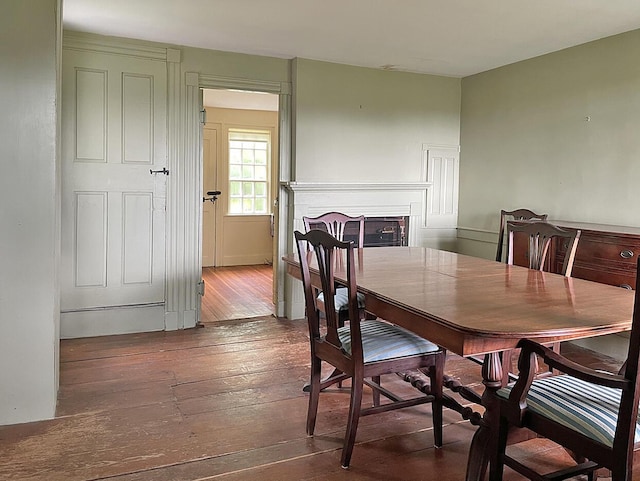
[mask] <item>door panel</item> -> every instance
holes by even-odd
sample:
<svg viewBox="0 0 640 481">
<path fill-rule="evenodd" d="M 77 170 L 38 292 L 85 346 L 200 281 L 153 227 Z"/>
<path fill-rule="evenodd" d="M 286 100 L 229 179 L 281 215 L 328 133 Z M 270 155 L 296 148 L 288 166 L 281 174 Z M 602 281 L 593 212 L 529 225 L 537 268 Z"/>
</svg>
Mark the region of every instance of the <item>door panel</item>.
<svg viewBox="0 0 640 481">
<path fill-rule="evenodd" d="M 117 333 L 164 328 L 163 306 L 164 302 L 165 224 L 166 174 L 149 172 L 166 167 L 166 62 L 114 55 L 65 50 L 63 58 L 62 140 L 62 206 L 61 329 L 63 337 Z M 114 317 L 106 324 L 104 311 L 112 310 Z M 131 316 L 119 315 L 133 309 Z"/>
<path fill-rule="evenodd" d="M 208 127 L 203 129 L 203 196 L 208 197 L 205 192 L 219 190 L 217 183 L 217 156 L 218 142 L 217 137 L 219 130 Z M 205 200 L 203 207 L 203 217 L 202 221 L 203 229 L 203 238 L 202 267 L 216 266 L 215 256 L 216 242 L 216 215 L 218 200 L 214 203 Z"/>
<path fill-rule="evenodd" d="M 250 216 L 224 216 L 224 238 L 222 248 L 223 253 L 221 265 L 226 266 L 253 265 L 272 263 L 273 241 L 271 230 L 271 217 L 263 215 L 252 215 Z"/>
</svg>

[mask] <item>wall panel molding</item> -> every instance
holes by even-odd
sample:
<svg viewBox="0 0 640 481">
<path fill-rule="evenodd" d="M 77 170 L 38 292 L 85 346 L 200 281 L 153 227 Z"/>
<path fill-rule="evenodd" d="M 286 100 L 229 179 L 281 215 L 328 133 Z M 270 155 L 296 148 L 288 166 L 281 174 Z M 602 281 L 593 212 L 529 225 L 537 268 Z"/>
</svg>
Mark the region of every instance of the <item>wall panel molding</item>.
<svg viewBox="0 0 640 481">
<path fill-rule="evenodd" d="M 153 275 L 152 271 L 153 259 L 153 194 L 149 192 L 124 192 L 122 200 L 122 221 L 123 225 L 122 232 L 122 285 L 141 284 L 151 284 Z"/>
<path fill-rule="evenodd" d="M 74 252 L 74 287 L 107 287 L 107 237 L 108 197 L 107 192 L 74 192 L 74 241 L 75 245 Z"/>
<path fill-rule="evenodd" d="M 154 154 L 154 111 L 153 107 L 154 93 L 154 79 L 152 75 L 147 75 L 123 73 L 122 78 L 122 159 L 122 163 L 153 164 Z"/>
<path fill-rule="evenodd" d="M 94 162 L 103 163 L 107 162 L 107 117 L 108 113 L 107 98 L 108 72 L 103 70 L 75 68 L 75 113 L 74 162 Z"/>
</svg>

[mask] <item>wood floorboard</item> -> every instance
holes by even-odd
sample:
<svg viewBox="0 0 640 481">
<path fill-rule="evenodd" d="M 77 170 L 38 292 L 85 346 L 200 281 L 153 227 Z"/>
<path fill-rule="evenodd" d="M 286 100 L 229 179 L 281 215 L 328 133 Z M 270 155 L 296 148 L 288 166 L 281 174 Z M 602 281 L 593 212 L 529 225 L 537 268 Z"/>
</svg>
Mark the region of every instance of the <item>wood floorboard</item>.
<svg viewBox="0 0 640 481">
<path fill-rule="evenodd" d="M 333 480 L 337 481 L 408 480 L 460 481 L 464 476 L 467 453 L 474 428 L 455 413 L 445 409 L 444 448 L 433 448 L 430 408 L 425 405 L 361 419 L 350 470 L 340 469 L 339 462 L 348 408 L 348 389 L 332 389 L 321 396 L 316 433 L 312 438 L 305 435 L 307 399 L 301 388 L 308 376 L 309 365 L 306 321 L 279 319 L 267 314 L 264 318 L 208 322 L 201 328 L 181 331 L 63 340 L 60 346 L 61 370 L 57 417 L 52 420 L 0 427 L 0 480 L 5 481 L 155 481 L 254 480 L 267 481 Z M 446 370 L 451 375 L 480 389 L 480 366 L 450 354 Z M 559 450 L 536 445 L 529 461 L 550 467 L 563 458 Z M 385 384 L 408 394 L 413 389 L 394 374 L 384 379 Z M 567 348 L 574 358 L 597 361 L 589 352 Z M 506 471 L 505 481 L 521 480 L 512 472 Z M 598 367 L 613 368 L 611 361 L 597 362 Z M 371 400 L 368 390 L 364 399 Z"/>
<path fill-rule="evenodd" d="M 201 319 L 202 323 L 214 322 L 222 320 L 250 318 L 255 317 L 272 315 L 274 311 L 273 299 L 272 266 L 268 265 L 257 265 L 253 266 L 215 267 L 203 267 L 203 278 L 205 282 L 205 295 L 202 300 Z"/>
</svg>

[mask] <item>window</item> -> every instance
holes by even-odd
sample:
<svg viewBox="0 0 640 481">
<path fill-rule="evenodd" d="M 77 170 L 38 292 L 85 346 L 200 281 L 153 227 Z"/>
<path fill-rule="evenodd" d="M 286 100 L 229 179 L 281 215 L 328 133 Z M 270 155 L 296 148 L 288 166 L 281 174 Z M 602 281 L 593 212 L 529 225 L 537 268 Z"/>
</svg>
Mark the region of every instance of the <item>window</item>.
<svg viewBox="0 0 640 481">
<path fill-rule="evenodd" d="M 235 131 L 229 131 L 229 214 L 236 215 L 264 215 L 269 214 L 269 196 L 270 134 L 265 132 Z"/>
</svg>

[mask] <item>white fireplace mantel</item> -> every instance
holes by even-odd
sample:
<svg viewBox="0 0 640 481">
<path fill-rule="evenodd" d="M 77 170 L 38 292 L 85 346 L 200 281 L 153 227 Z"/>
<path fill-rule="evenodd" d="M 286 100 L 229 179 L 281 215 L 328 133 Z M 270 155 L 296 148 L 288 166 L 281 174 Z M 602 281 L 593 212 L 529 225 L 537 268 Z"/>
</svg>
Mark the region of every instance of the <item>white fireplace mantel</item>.
<svg viewBox="0 0 640 481">
<path fill-rule="evenodd" d="M 284 181 L 280 183 L 281 193 L 288 193 L 287 206 L 290 217 L 289 245 L 293 246 L 293 230 L 304 230 L 303 216 L 315 217 L 325 212 L 337 211 L 350 215 L 364 215 L 368 217 L 401 216 L 408 218 L 406 237 L 409 246 L 424 246 L 451 250 L 455 248 L 457 220 L 459 147 L 431 147 L 425 144 L 423 150 L 421 175 L 419 180 L 406 182 L 399 181 L 379 182 Z M 304 300 L 299 282 L 286 277 L 285 312 L 287 317 L 296 319 L 304 316 Z"/>
</svg>

